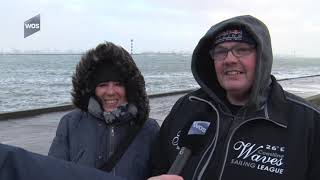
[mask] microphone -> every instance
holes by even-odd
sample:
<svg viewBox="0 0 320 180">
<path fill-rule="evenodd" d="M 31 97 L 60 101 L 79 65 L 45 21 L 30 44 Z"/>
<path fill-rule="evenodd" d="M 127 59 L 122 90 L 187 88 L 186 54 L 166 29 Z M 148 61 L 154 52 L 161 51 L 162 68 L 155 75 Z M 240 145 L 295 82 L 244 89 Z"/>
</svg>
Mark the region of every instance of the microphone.
<svg viewBox="0 0 320 180">
<path fill-rule="evenodd" d="M 182 171 L 187 162 L 192 155 L 196 155 L 200 153 L 203 148 L 207 145 L 210 139 L 210 137 L 208 134 L 214 131 L 213 123 L 211 121 L 205 120 L 197 120 L 199 121 L 192 120 L 194 121 L 189 121 L 182 130 L 180 134 L 179 145 L 181 147 L 182 147 L 177 155 L 175 160 L 171 166 L 167 174 L 172 174 L 179 175 Z"/>
</svg>

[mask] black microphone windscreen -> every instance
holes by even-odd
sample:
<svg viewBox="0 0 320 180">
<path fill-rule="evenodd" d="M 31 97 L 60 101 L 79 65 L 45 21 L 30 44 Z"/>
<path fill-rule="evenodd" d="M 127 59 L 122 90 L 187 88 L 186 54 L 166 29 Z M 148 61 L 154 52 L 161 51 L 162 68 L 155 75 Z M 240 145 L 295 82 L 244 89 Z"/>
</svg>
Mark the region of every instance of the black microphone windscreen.
<svg viewBox="0 0 320 180">
<path fill-rule="evenodd" d="M 212 116 L 212 114 L 202 112 L 200 113 L 195 113 L 195 116 L 189 117 L 190 120 L 186 123 L 180 134 L 179 145 L 181 148 L 169 170 L 167 174 L 180 174 L 188 161 L 192 155 L 196 155 L 202 151 L 209 142 L 213 134 L 214 137 L 216 127 L 214 122 L 216 122 L 216 116 Z"/>
<path fill-rule="evenodd" d="M 188 121 L 182 130 L 180 134 L 179 145 L 181 147 L 185 147 L 189 148 L 192 152 L 192 154 L 198 154 L 209 142 L 211 138 L 214 134 L 216 123 L 216 116 L 212 116 L 212 114 L 211 113 L 209 117 L 207 113 L 200 113 L 202 114 L 197 114 L 197 116 L 192 118 L 192 120 Z"/>
</svg>

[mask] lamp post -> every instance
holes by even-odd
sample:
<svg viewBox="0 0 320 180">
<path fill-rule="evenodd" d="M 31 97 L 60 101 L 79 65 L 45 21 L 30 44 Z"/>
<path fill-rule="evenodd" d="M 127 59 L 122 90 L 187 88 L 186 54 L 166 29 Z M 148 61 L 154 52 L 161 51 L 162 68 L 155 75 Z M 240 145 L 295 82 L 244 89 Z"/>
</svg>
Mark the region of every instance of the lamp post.
<svg viewBox="0 0 320 180">
<path fill-rule="evenodd" d="M 133 55 L 133 39 L 129 40 L 131 41 L 131 55 Z"/>
</svg>

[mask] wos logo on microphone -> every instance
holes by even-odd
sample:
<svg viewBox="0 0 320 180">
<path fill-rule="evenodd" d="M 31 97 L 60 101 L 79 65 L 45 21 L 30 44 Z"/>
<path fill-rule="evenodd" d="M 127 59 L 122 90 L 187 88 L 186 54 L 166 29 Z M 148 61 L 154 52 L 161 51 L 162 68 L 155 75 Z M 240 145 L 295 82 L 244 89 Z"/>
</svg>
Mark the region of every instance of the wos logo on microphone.
<svg viewBox="0 0 320 180">
<path fill-rule="evenodd" d="M 207 130 L 210 125 L 210 122 L 206 121 L 194 121 L 189 131 L 188 130 L 188 135 L 203 135 L 205 134 Z"/>
<path fill-rule="evenodd" d="M 40 31 L 40 14 L 37 15 L 24 22 L 24 38 L 25 38 L 39 31 Z"/>
</svg>

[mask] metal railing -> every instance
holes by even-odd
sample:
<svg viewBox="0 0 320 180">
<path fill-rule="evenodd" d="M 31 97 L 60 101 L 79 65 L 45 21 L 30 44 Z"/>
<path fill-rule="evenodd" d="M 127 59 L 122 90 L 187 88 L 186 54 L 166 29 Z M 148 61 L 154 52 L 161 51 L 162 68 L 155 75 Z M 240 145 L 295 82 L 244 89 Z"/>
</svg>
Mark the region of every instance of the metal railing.
<svg viewBox="0 0 320 180">
<path fill-rule="evenodd" d="M 66 111 L 74 109 L 74 107 L 72 104 L 69 104 L 65 105 L 51 107 L 41 108 L 24 110 L 20 111 L 10 112 L 0 113 L 0 121 L 2 120 L 15 119 L 29 117 L 44 114 L 49 113 Z M 182 94 L 186 94 L 187 93 L 196 90 L 194 89 L 186 89 L 188 90 L 171 91 L 173 92 L 160 93 L 148 95 L 149 99 L 165 97 L 170 96 Z"/>
<path fill-rule="evenodd" d="M 319 77 L 320 75 L 320 74 L 315 74 L 317 75 L 309 75 L 297 77 L 289 78 L 285 78 L 277 80 L 278 81 L 294 80 L 297 79 L 309 78 L 314 77 Z"/>
</svg>

